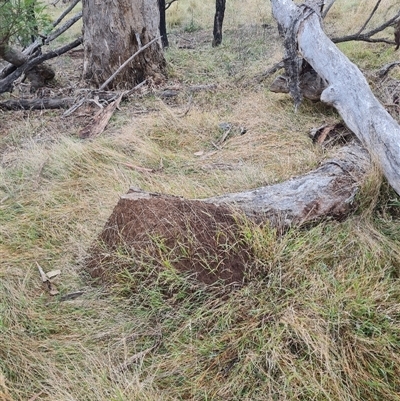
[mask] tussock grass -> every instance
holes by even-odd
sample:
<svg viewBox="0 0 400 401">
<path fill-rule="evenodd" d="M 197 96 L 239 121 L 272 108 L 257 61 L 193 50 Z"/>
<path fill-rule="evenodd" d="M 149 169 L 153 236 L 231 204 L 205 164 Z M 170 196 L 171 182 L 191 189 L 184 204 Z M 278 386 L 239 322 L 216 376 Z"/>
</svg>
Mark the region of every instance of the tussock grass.
<svg viewBox="0 0 400 401">
<path fill-rule="evenodd" d="M 164 101 L 153 94 L 143 95 L 122 106 L 103 135 L 91 141 L 81 141 L 75 136 L 82 123 L 76 118 L 62 119 L 57 111 L 0 113 L 0 400 L 11 401 L 36 399 L 63 400 L 303 400 L 399 400 L 400 337 L 399 282 L 400 255 L 399 198 L 374 170 L 358 196 L 358 210 L 345 222 L 326 221 L 311 227 L 294 227 L 281 237 L 268 226 L 242 225 L 243 236 L 255 255 L 244 282 L 234 287 L 218 283 L 208 287 L 170 269 L 156 277 L 141 271 L 121 274 L 111 288 L 94 287 L 82 271 L 80 262 L 119 198 L 130 186 L 192 198 L 199 198 L 256 187 L 290 178 L 314 168 L 328 152 L 314 147 L 306 134 L 313 127 L 339 120 L 336 112 L 323 106 L 305 102 L 296 115 L 289 97 L 268 92 L 268 83 L 256 84 L 251 78 L 281 58 L 277 35 L 260 24 L 272 24 L 268 3 L 252 0 L 244 4 L 237 0 L 228 3 L 223 47 L 213 50 L 210 45 L 214 2 L 177 1 L 169 11 L 171 28 L 171 47 L 167 52 L 172 85 L 217 84 L 217 90 L 191 94 L 183 91 L 176 100 Z M 375 2 L 337 2 L 327 28 L 339 29 L 334 23 L 363 20 Z M 348 44 L 343 49 L 364 68 L 375 68 L 394 55 L 387 47 L 378 60 L 376 46 Z M 41 284 L 36 261 L 47 271 L 60 268 L 62 273 L 54 282 L 61 294 L 51 298 Z M 219 149 L 214 146 L 222 136 L 221 122 L 232 124 L 232 132 Z M 194 49 L 178 49 L 182 37 L 195 44 Z M 80 289 L 84 295 L 64 302 L 62 297 Z M 142 172 L 133 166 L 155 169 L 153 173 Z M 128 263 L 135 263 L 125 254 L 119 255 Z M 246 128 L 246 134 L 240 136 L 240 127 Z"/>
</svg>

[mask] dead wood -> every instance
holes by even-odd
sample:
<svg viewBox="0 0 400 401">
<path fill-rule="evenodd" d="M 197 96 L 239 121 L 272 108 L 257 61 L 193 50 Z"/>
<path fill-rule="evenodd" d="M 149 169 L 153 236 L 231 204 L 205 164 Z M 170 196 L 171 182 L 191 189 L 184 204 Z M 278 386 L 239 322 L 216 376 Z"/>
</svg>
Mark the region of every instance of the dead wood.
<svg viewBox="0 0 400 401">
<path fill-rule="evenodd" d="M 43 63 L 43 64 L 34 66 L 30 68 L 25 71 L 25 75 L 31 83 L 31 90 L 35 90 L 44 85 L 48 81 L 52 80 L 54 78 L 55 74 L 54 70 L 47 64 Z M 6 74 L 16 70 L 17 68 L 22 66 L 27 63 L 29 58 L 22 52 L 12 47 L 7 44 L 2 44 L 0 47 L 0 58 L 2 58 L 10 63 L 11 63 L 11 68 L 6 69 Z M 3 76 L 4 70 L 0 76 Z"/>
<path fill-rule="evenodd" d="M 20 66 L 14 71 L 6 77 L 0 80 L 0 93 L 8 92 L 12 90 L 12 86 L 15 80 L 19 78 L 20 76 L 34 67 L 48 60 L 59 56 L 78 46 L 82 43 L 82 36 L 72 42 L 59 48 L 38 56 L 26 62 Z"/>
<path fill-rule="evenodd" d="M 319 168 L 306 174 L 275 185 L 262 187 L 239 193 L 232 193 L 205 199 L 200 199 L 200 201 L 216 205 L 229 206 L 245 213 L 247 217 L 258 222 L 264 222 L 268 221 L 273 225 L 281 228 L 296 224 L 301 224 L 329 217 L 343 219 L 354 207 L 354 198 L 365 176 L 371 170 L 371 162 L 366 150 L 359 145 L 354 143 L 340 149 L 336 156 L 323 162 Z M 123 199 L 128 200 L 159 198 L 169 197 L 166 195 L 144 192 L 133 188 Z"/>
<path fill-rule="evenodd" d="M 371 38 L 378 33 L 400 21 L 400 11 L 387 21 L 377 27 L 372 29 L 366 33 L 362 33 L 365 28 L 379 5 L 380 1 L 376 5 L 373 12 L 367 20 L 362 27 L 357 33 L 340 37 L 336 37 L 331 39 L 333 43 L 338 43 L 350 41 L 364 41 L 374 43 L 385 43 L 393 45 L 395 41 L 383 38 Z"/>
<path fill-rule="evenodd" d="M 10 91 L 12 87 L 12 82 L 10 85 L 10 80 L 6 81 L 3 86 L 1 84 L 3 80 L 17 70 L 18 67 L 24 67 L 24 72 L 31 71 L 27 79 L 31 79 L 32 85 L 32 89 L 34 90 L 41 86 L 48 80 L 54 78 L 55 74 L 53 70 L 48 66 L 40 67 L 36 67 L 39 63 L 35 63 L 31 68 L 25 68 L 27 63 L 41 55 L 41 47 L 48 44 L 67 30 L 82 17 L 82 12 L 78 12 L 60 27 L 56 30 L 46 35 L 37 35 L 40 37 L 22 51 L 17 50 L 3 44 L 0 47 L 0 57 L 11 63 L 0 72 L 0 93 Z M 81 0 L 75 0 L 60 16 L 53 24 L 54 29 L 74 7 Z M 22 74 L 11 75 L 14 81 L 16 79 Z"/>
<path fill-rule="evenodd" d="M 53 27 L 57 26 L 65 17 L 81 0 L 75 0 L 71 2 L 71 3 L 53 23 Z"/>
<path fill-rule="evenodd" d="M 82 18 L 82 13 L 81 11 L 77 13 L 56 30 L 52 32 L 44 39 L 44 43 L 42 44 L 48 44 L 70 28 L 73 25 Z M 57 26 L 55 25 L 53 24 L 53 26 Z"/>
<path fill-rule="evenodd" d="M 154 43 L 160 40 L 162 38 L 160 37 L 156 37 L 149 42 L 145 45 L 144 46 L 140 46 L 138 50 L 122 64 L 120 66 L 100 87 L 99 90 L 101 90 L 105 89 L 108 85 L 132 60 L 149 47 Z"/>
<path fill-rule="evenodd" d="M 386 76 L 390 71 L 392 69 L 396 66 L 398 66 L 400 65 L 400 61 L 394 61 L 396 62 L 392 62 L 385 65 L 377 72 L 378 77 L 382 79 L 386 77 Z"/>
<path fill-rule="evenodd" d="M 134 188 L 120 198 L 98 239 L 89 250 L 85 266 L 90 275 L 105 282 L 112 282 L 118 272 L 125 269 L 140 272 L 142 266 L 154 266 L 151 274 L 158 274 L 166 264 L 165 260 L 177 270 L 188 274 L 192 277 L 207 284 L 222 280 L 228 283 L 241 283 L 245 276 L 248 263 L 252 258 L 252 250 L 243 233 L 243 225 L 253 221 L 257 224 L 269 222 L 280 233 L 292 225 L 313 222 L 330 217 L 344 219 L 355 207 L 355 196 L 371 166 L 367 151 L 357 144 L 352 144 L 341 149 L 335 157 L 326 161 L 317 169 L 303 176 L 297 177 L 280 184 L 263 187 L 244 192 L 197 200 L 189 200 L 179 197 L 147 192 Z M 143 270 L 143 280 L 149 280 L 149 268 Z"/>
<path fill-rule="evenodd" d="M 322 91 L 326 88 L 326 84 L 317 73 L 313 70 L 308 70 L 299 74 L 299 87 L 302 97 L 306 98 L 313 101 L 319 101 Z M 290 80 L 288 76 L 280 75 L 275 78 L 269 88 L 271 92 L 280 93 L 289 93 L 290 91 L 289 84 Z"/>
<path fill-rule="evenodd" d="M 35 110 L 52 109 L 67 108 L 71 106 L 74 102 L 76 98 L 68 97 L 63 98 L 46 98 L 24 99 L 11 100 L 5 101 L 0 103 L 0 109 L 5 110 Z"/>
<path fill-rule="evenodd" d="M 94 90 L 85 92 L 84 96 L 66 97 L 43 98 L 25 99 L 11 99 L 0 103 L 0 109 L 5 110 L 33 110 L 56 109 L 60 108 L 68 109 L 74 106 L 73 112 L 82 105 L 86 103 L 92 103 L 96 101 L 104 106 L 113 101 L 121 95 L 123 100 L 132 94 L 134 90 L 138 89 L 144 85 L 139 85 L 132 90 L 123 92 L 122 94 L 118 92 L 108 91 L 100 91 Z M 66 118 L 71 112 L 63 114 Z"/>
<path fill-rule="evenodd" d="M 307 7 L 303 6 L 298 7 L 292 1 L 272 0 L 273 12 L 275 17 L 282 28 L 289 31 L 293 30 L 293 21 L 296 22 L 296 37 L 298 50 L 301 55 L 327 84 L 327 88 L 321 93 L 321 100 L 337 109 L 346 124 L 355 134 L 376 160 L 388 181 L 398 194 L 400 191 L 400 127 L 374 96 L 365 78 L 358 68 L 345 57 L 323 31 L 319 16 Z"/>
<path fill-rule="evenodd" d="M 370 171 L 371 163 L 367 153 L 361 146 L 354 144 L 342 148 L 337 156 L 324 162 L 319 168 L 302 176 L 275 185 L 263 187 L 240 193 L 228 194 L 204 200 L 209 203 L 231 205 L 240 209 L 250 218 L 260 221 L 270 221 L 273 225 L 282 227 L 314 221 L 330 216 L 342 220 L 354 207 L 354 197 L 368 171 Z"/>
<path fill-rule="evenodd" d="M 277 63 L 276 63 L 266 71 L 263 73 L 257 75 L 253 78 L 259 83 L 260 83 L 269 77 L 276 72 L 284 68 L 284 64 L 283 60 L 282 60 Z"/>
<path fill-rule="evenodd" d="M 83 139 L 96 137 L 102 133 L 106 127 L 110 119 L 114 112 L 118 107 L 124 94 L 121 94 L 116 100 L 111 103 L 106 107 L 102 109 L 94 116 L 89 124 L 79 132 L 79 137 Z"/>
</svg>

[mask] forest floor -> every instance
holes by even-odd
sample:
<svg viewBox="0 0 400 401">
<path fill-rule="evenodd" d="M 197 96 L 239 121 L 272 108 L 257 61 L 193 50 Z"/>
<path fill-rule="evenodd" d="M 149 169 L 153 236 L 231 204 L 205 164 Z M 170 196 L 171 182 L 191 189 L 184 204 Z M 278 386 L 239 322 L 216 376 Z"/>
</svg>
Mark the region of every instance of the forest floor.
<svg viewBox="0 0 400 401">
<path fill-rule="evenodd" d="M 222 232 L 206 230 L 202 242 L 207 245 L 194 259 L 185 247 L 172 249 L 159 237 L 152 239 L 159 256 L 149 261 L 119 248 L 108 262 L 113 278 L 101 286 L 89 278 L 84 264 L 120 197 L 133 187 L 194 200 L 276 183 L 311 170 L 332 152 L 312 142 L 308 134 L 314 127 L 342 121 L 334 108 L 305 100 L 296 114 L 289 95 L 271 93 L 268 88 L 273 76 L 263 81 L 259 76 L 283 57 L 281 43 L 273 20 L 250 2 L 248 19 L 239 24 L 232 14 L 228 19 L 221 48 L 211 48 L 212 30 L 192 17 L 170 29 L 170 48 L 166 51 L 169 79 L 162 87 L 143 87 L 120 104 L 102 135 L 82 140 L 78 135 L 99 108 L 92 102 L 66 117 L 63 110 L 0 111 L 0 400 L 237 400 L 400 400 L 400 200 L 377 171 L 372 171 L 357 197 L 355 212 L 344 221 L 327 220 L 307 227 L 294 227 L 282 234 L 267 225 L 237 224 L 223 218 L 224 243 L 214 241 Z M 377 79 L 376 70 L 399 57 L 388 45 L 349 43 L 340 45 L 343 52 L 363 70 L 376 95 L 399 122 L 400 109 L 394 100 L 400 89 L 396 69 L 384 81 Z M 81 78 L 83 53 L 79 48 L 51 62 L 58 74 L 54 82 L 38 93 L 30 94 L 28 83 L 20 83 L 14 93 L 0 98 L 79 94 L 86 87 Z M 205 256 L 215 274 L 212 280 L 196 278 L 192 274 Z M 140 218 L 152 219 L 151 209 L 133 212 L 136 242 L 141 234 Z M 49 286 L 42 283 L 38 266 L 46 272 L 60 270 Z M 227 259 L 230 269 L 221 272 L 209 260 Z M 202 210 L 203 220 L 194 212 L 190 227 L 207 222 L 207 210 Z M 179 215 L 165 209 L 167 220 L 179 221 Z M 175 261 L 182 253 L 186 261 L 177 270 Z M 221 142 L 228 125 L 231 134 Z M 202 84 L 205 90 L 191 90 Z M 337 29 L 333 21 L 327 29 Z"/>
</svg>

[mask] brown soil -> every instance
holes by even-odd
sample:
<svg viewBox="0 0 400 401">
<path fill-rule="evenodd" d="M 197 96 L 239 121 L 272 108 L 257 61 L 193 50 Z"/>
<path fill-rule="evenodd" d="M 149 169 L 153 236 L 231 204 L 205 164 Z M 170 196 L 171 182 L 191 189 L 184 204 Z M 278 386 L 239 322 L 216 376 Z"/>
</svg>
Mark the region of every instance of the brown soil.
<svg viewBox="0 0 400 401">
<path fill-rule="evenodd" d="M 93 278 L 99 277 L 104 281 L 113 282 L 120 271 L 127 268 L 132 272 L 143 267 L 143 263 L 154 265 L 158 269 L 173 268 L 207 284 L 221 280 L 226 283 L 242 282 L 247 263 L 250 259 L 249 249 L 244 240 L 239 221 L 241 217 L 233 214 L 232 210 L 198 201 L 185 200 L 175 197 L 158 195 L 147 199 L 135 199 L 121 198 L 106 224 L 95 245 L 90 249 L 86 267 Z M 126 256 L 121 258 L 121 252 Z"/>
</svg>

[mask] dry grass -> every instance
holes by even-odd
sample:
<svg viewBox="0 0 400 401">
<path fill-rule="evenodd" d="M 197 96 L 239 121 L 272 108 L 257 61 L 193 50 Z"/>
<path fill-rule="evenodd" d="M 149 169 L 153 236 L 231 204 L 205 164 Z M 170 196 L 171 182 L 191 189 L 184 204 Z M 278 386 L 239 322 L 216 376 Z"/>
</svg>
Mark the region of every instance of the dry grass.
<svg viewBox="0 0 400 401">
<path fill-rule="evenodd" d="M 210 47 L 213 3 L 178 0 L 170 9 L 171 47 L 167 52 L 172 85 L 217 84 L 217 90 L 192 94 L 184 90 L 175 100 L 163 100 L 148 92 L 122 105 L 103 135 L 91 141 L 78 140 L 76 134 L 83 121 L 76 116 L 62 120 L 60 111 L 0 113 L 0 401 L 30 400 L 214 400 L 399 400 L 400 382 L 400 296 L 399 273 L 400 262 L 399 199 L 374 171 L 359 196 L 359 210 L 345 222 L 327 221 L 307 229 L 294 228 L 280 238 L 268 227 L 243 226 L 243 233 L 256 256 L 246 283 L 233 290 L 221 284 L 196 286 L 183 275 L 169 274 L 143 282 L 134 274 L 121 276 L 119 284 L 109 289 L 92 286 L 78 264 L 122 194 L 131 186 L 198 199 L 280 181 L 314 168 L 326 154 L 312 145 L 306 133 L 313 127 L 339 119 L 334 111 L 319 104 L 304 103 L 296 115 L 289 97 L 270 93 L 266 83 L 258 85 L 251 78 L 279 60 L 281 52 L 267 3 L 259 0 L 228 2 L 224 43 L 218 50 Z M 394 57 L 393 49 L 349 44 L 342 48 L 364 68 L 374 68 Z M 344 15 L 352 15 L 351 24 L 363 20 L 375 2 L 346 2 L 337 1 L 328 28 L 337 31 Z M 50 298 L 40 282 L 36 261 L 46 270 L 62 269 L 55 283 L 61 295 Z M 219 126 L 224 121 L 235 127 L 221 150 L 213 146 L 223 134 Z M 79 290 L 85 293 L 77 299 L 63 301 L 63 296 Z M 59 83 L 66 82 L 78 72 L 65 69 Z M 153 173 L 140 172 L 131 165 L 156 169 Z M 195 49 L 179 49 L 178 45 L 189 40 Z M 75 66 L 76 60 L 65 59 L 66 65 Z M 174 289 L 173 293 L 165 291 L 165 284 Z M 246 127 L 246 133 L 240 136 L 240 127 Z"/>
</svg>

